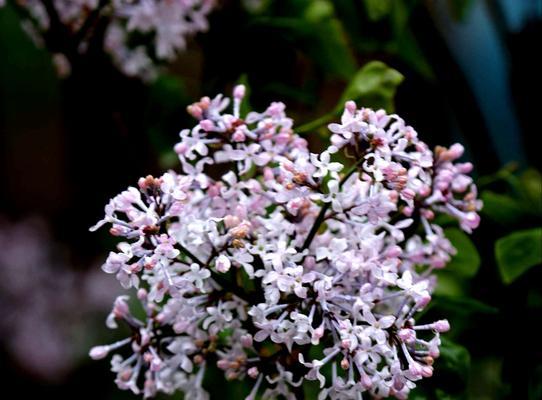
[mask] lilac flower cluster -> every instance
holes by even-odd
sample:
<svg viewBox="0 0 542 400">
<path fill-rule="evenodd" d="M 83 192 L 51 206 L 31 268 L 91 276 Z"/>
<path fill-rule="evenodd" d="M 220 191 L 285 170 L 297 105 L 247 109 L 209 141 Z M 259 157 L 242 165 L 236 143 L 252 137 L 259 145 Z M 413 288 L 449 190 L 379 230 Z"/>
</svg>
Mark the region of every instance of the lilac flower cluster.
<svg viewBox="0 0 542 400">
<path fill-rule="evenodd" d="M 133 333 L 118 343 L 92 348 L 90 356 L 99 359 L 114 351 L 112 366 L 119 387 L 150 397 L 159 392 L 183 391 L 188 398 L 209 398 L 201 384 L 206 370 L 214 365 L 224 372 L 226 379 L 253 380 L 253 389 L 247 398 L 299 398 L 303 380 L 317 380 L 321 389 L 319 399 L 361 399 L 363 391 L 377 397 L 405 398 L 418 380 L 432 375 L 434 359 L 439 356 L 440 334 L 450 329 L 446 319 L 418 325 L 414 317 L 430 302 L 434 281 L 431 270 L 444 267 L 455 250 L 434 221 L 438 213 L 446 213 L 457 219 L 463 229 L 470 232 L 478 223 L 476 189 L 467 174 L 473 167 L 467 163 L 454 163 L 464 149 L 459 145 L 432 151 L 400 117 L 346 103 L 341 123 L 330 125 L 332 145 L 319 155 L 309 152 L 307 141 L 293 132 L 293 121 L 286 116 L 284 103 L 272 103 L 263 113 L 240 114 L 245 87 L 234 88 L 232 112 L 229 99 L 219 95 L 213 99 L 205 97 L 187 109 L 198 121 L 195 127 L 181 131 L 176 149 L 183 173 L 169 172 L 158 178 L 147 176 L 111 200 L 105 209 L 106 216 L 92 230 L 109 223 L 111 234 L 123 239 L 102 268 L 116 277 L 125 288 L 134 287 L 146 313 L 145 320 L 131 314 L 127 296 L 118 297 L 107 323 L 111 328 L 123 321 Z M 352 163 L 333 161 L 340 149 Z"/>
<path fill-rule="evenodd" d="M 88 272 L 78 271 L 66 261 L 67 249 L 53 240 L 43 220 L 34 218 L 21 220 L 15 223 L 9 222 L 0 216 L 0 271 L 2 275 L 0 282 L 0 342 L 10 356 L 20 368 L 43 380 L 50 381 L 58 381 L 74 370 L 86 352 L 85 348 L 89 342 L 95 341 L 96 327 L 100 326 L 98 316 L 108 309 L 111 303 L 120 291 L 117 285 L 94 267 Z"/>
<path fill-rule="evenodd" d="M 48 39 L 60 33 L 69 36 L 64 38 L 64 42 L 68 42 L 72 39 L 81 39 L 77 44 L 79 52 L 85 52 L 89 41 L 96 33 L 100 25 L 106 24 L 103 42 L 104 50 L 109 53 L 117 67 L 128 76 L 136 76 L 149 80 L 157 75 L 157 62 L 170 61 L 180 52 L 186 48 L 186 38 L 208 28 L 207 16 L 214 6 L 216 0 L 16 0 L 12 3 L 23 10 L 26 16 L 22 26 L 38 45 L 45 45 Z M 53 60 L 61 76 L 69 74 L 71 66 L 67 55 L 56 49 Z M 143 41 L 133 42 L 134 35 L 145 37 Z M 54 23 L 62 25 L 62 29 L 53 28 Z M 0 0 L 0 7 L 4 4 Z"/>
</svg>

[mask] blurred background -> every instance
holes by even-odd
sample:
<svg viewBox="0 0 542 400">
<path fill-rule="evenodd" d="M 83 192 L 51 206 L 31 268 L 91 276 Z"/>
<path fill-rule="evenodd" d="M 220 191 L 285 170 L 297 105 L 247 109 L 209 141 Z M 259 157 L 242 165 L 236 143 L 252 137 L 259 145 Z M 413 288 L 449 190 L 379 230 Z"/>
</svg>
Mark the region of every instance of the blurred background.
<svg viewBox="0 0 542 400">
<path fill-rule="evenodd" d="M 357 86 L 358 104 L 397 111 L 430 145 L 462 142 L 467 150 L 465 159 L 472 161 L 484 206 L 481 227 L 470 239 L 451 225 L 447 232 L 460 253 L 440 276 L 440 284 L 427 320 L 445 315 L 452 325 L 433 379 L 425 380 L 411 397 L 422 399 L 542 399 L 542 348 L 537 327 L 542 323 L 542 228 L 542 187 L 540 175 L 540 112 L 542 20 L 542 0 L 222 0 L 209 16 L 209 30 L 190 39 L 186 50 L 151 83 L 122 75 L 102 51 L 91 52 L 64 78 L 58 78 L 48 50 L 36 46 L 22 29 L 20 15 L 12 5 L 0 8 L 0 290 L 0 368 L 3 379 L 21 398 L 41 394 L 56 398 L 105 399 L 134 398 L 115 389 L 107 360 L 92 363 L 86 356 L 91 345 L 115 340 L 103 325 L 114 297 L 121 292 L 115 279 L 99 271 L 111 243 L 105 232 L 91 234 L 87 229 L 101 218 L 106 201 L 142 176 L 177 167 L 172 149 L 180 129 L 194 125 L 184 109 L 203 95 L 229 94 L 234 84 L 242 82 L 249 86 L 251 107 L 261 109 L 272 101 L 283 101 L 298 126 L 332 112 L 346 87 Z M 307 136 L 312 150 L 320 150 L 326 141 L 326 129 L 316 129 Z M 229 386 L 213 385 L 211 392 L 241 399 Z"/>
</svg>

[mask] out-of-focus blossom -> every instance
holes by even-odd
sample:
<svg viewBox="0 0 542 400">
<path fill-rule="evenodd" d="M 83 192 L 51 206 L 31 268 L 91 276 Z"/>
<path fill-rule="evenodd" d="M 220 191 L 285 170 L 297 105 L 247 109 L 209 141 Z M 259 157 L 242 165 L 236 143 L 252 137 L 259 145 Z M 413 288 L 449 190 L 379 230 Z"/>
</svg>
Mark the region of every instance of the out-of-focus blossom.
<svg viewBox="0 0 542 400">
<path fill-rule="evenodd" d="M 16 223 L 10 223 L 0 219 L 0 272 L 2 276 L 0 283 L 0 328 L 1 342 L 11 356 L 21 367 L 45 380 L 57 381 L 61 379 L 74 368 L 84 352 L 84 347 L 92 338 L 92 322 L 96 322 L 97 316 L 105 312 L 118 291 L 104 275 L 95 270 L 88 272 L 78 272 L 69 267 L 62 247 L 54 242 L 49 234 L 44 222 L 35 218 Z"/>
<path fill-rule="evenodd" d="M 21 8 L 27 17 L 23 22 L 23 26 L 38 45 L 49 45 L 55 53 L 52 59 L 60 77 L 67 77 L 71 71 L 70 58 L 72 52 L 85 53 L 91 40 L 97 37 L 103 40 L 103 48 L 112 58 L 117 67 L 128 76 L 136 76 L 149 80 L 155 77 L 160 64 L 173 60 L 177 54 L 185 50 L 189 36 L 208 29 L 207 16 L 215 5 L 215 0 L 54 0 L 45 2 L 40 0 L 14 0 L 11 5 Z M 6 1 L 0 1 L 0 7 L 4 6 Z M 104 25 L 106 30 L 100 31 Z"/>
</svg>

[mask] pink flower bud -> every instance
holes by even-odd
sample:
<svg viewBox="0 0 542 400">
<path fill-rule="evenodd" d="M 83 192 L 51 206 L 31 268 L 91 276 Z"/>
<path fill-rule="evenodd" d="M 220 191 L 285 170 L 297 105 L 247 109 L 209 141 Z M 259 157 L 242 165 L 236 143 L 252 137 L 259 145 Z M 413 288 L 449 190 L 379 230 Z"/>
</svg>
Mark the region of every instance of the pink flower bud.
<svg viewBox="0 0 542 400">
<path fill-rule="evenodd" d="M 414 330 L 410 329 L 401 329 L 398 333 L 398 337 L 406 343 L 410 343 L 414 341 L 416 338 L 416 336 Z"/>
<path fill-rule="evenodd" d="M 434 326 L 434 330 L 435 330 L 440 333 L 446 332 L 450 330 L 450 325 L 448 321 L 446 320 L 439 320 L 433 324 Z"/>
<path fill-rule="evenodd" d="M 259 373 L 259 371 L 257 367 L 252 367 L 248 369 L 247 373 L 250 377 L 254 379 L 258 377 Z"/>
<path fill-rule="evenodd" d="M 274 179 L 274 175 L 273 170 L 269 167 L 265 167 L 263 171 L 264 180 L 267 181 L 269 181 Z"/>
<path fill-rule="evenodd" d="M 215 128 L 213 121 L 206 119 L 199 122 L 201 128 L 206 131 L 213 131 Z"/>
<path fill-rule="evenodd" d="M 245 85 L 240 84 L 240 85 L 235 86 L 233 93 L 234 98 L 239 99 L 245 98 L 244 97 L 246 93 L 246 89 Z"/>
<path fill-rule="evenodd" d="M 420 377 L 422 374 L 422 368 L 420 364 L 416 362 L 411 362 L 409 366 L 409 370 L 411 374 L 417 377 Z"/>
<path fill-rule="evenodd" d="M 372 381 L 370 377 L 367 375 L 365 374 L 361 376 L 361 383 L 364 388 L 368 390 L 372 387 Z"/>
<path fill-rule="evenodd" d="M 246 334 L 241 336 L 240 340 L 243 347 L 248 348 L 252 347 L 253 343 L 253 340 L 252 335 L 248 334 Z"/>
<path fill-rule="evenodd" d="M 398 391 L 400 391 L 404 388 L 405 384 L 404 380 L 405 379 L 400 376 L 395 376 L 393 380 L 393 388 Z"/>
<path fill-rule="evenodd" d="M 426 306 L 431 300 L 431 296 L 429 294 L 425 294 L 419 298 L 416 304 L 417 308 L 422 308 Z"/>
<path fill-rule="evenodd" d="M 421 369 L 421 375 L 426 378 L 428 378 L 432 376 L 433 374 L 433 368 L 429 366 L 422 366 Z"/>
<path fill-rule="evenodd" d="M 357 106 L 355 102 L 351 100 L 345 102 L 345 108 L 350 114 L 354 114 L 357 108 Z"/>
<path fill-rule="evenodd" d="M 96 346 L 91 349 L 89 353 L 89 355 L 92 359 L 97 360 L 105 358 L 108 355 L 109 351 L 109 346 L 105 346 L 101 345 L 103 346 Z"/>
<path fill-rule="evenodd" d="M 191 105 L 190 104 L 187 108 L 187 112 L 195 118 L 200 120 L 203 114 L 203 111 L 199 105 L 195 104 Z"/>
<path fill-rule="evenodd" d="M 313 256 L 310 256 L 306 257 L 303 263 L 303 264 L 306 269 L 311 270 L 315 268 L 316 262 L 315 258 Z"/>
<path fill-rule="evenodd" d="M 238 217 L 233 215 L 226 215 L 223 220 L 226 228 L 229 229 L 239 225 L 240 221 Z"/>
<path fill-rule="evenodd" d="M 220 255 L 217 259 L 215 263 L 216 270 L 221 273 L 225 273 L 229 271 L 231 266 L 231 262 L 228 257 L 224 255 Z"/>
<path fill-rule="evenodd" d="M 232 140 L 236 142 L 244 142 L 246 139 L 246 137 L 243 131 L 239 129 L 237 130 L 236 130 L 232 136 Z"/>
<path fill-rule="evenodd" d="M 182 155 L 184 155 L 188 149 L 187 145 L 185 143 L 179 142 L 181 143 L 177 143 L 174 147 L 174 150 L 177 154 Z"/>
<path fill-rule="evenodd" d="M 145 301 L 147 298 L 148 292 L 144 288 L 140 288 L 137 293 L 137 298 L 142 301 Z"/>
</svg>

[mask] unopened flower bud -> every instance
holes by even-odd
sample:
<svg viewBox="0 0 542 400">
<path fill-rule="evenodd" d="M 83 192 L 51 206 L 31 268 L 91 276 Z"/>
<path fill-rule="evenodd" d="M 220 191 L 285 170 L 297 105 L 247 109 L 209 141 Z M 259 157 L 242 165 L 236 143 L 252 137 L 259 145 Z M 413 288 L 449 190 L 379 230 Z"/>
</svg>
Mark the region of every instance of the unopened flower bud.
<svg viewBox="0 0 542 400">
<path fill-rule="evenodd" d="M 105 358 L 108 355 L 109 351 L 109 346 L 105 346 L 101 345 L 103 346 L 96 346 L 90 349 L 89 355 L 92 359 L 97 360 Z"/>
<path fill-rule="evenodd" d="M 434 323 L 434 328 L 437 332 L 441 333 L 449 331 L 450 327 L 450 325 L 448 321 L 446 320 L 439 320 Z"/>
<path fill-rule="evenodd" d="M 250 377 L 254 379 L 258 377 L 259 373 L 259 371 L 257 367 L 252 367 L 248 369 L 247 373 Z"/>
</svg>

